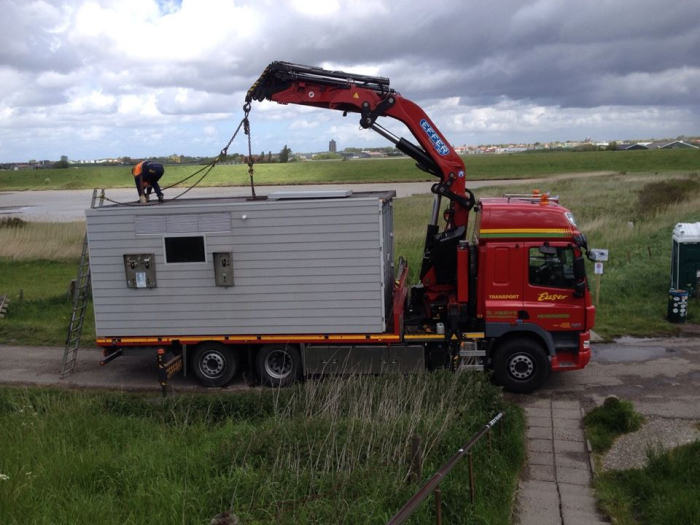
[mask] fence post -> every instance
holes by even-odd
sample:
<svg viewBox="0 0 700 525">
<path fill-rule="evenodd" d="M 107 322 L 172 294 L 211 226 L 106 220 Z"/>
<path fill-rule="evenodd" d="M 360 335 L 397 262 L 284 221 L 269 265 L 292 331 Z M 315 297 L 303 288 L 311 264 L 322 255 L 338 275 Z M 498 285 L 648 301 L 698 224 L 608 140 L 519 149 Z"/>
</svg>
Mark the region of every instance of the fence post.
<svg viewBox="0 0 700 525">
<path fill-rule="evenodd" d="M 415 434 L 411 436 L 410 445 L 410 464 L 409 483 L 414 483 L 419 482 L 422 478 L 421 437 Z"/>
<path fill-rule="evenodd" d="M 436 513 L 436 525 L 442 525 L 441 499 L 441 488 L 436 488 L 434 492 L 435 497 Z"/>
</svg>

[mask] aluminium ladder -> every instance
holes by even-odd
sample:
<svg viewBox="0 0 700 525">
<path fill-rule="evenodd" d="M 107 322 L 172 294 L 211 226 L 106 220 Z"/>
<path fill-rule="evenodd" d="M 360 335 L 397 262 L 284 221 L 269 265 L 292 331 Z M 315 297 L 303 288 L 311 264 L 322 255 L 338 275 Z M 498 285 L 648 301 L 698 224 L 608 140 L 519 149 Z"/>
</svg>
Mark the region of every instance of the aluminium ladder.
<svg viewBox="0 0 700 525">
<path fill-rule="evenodd" d="M 62 379 L 74 371 L 79 346 L 86 313 L 91 292 L 90 287 L 91 286 L 88 241 L 88 235 L 86 231 L 83 244 L 81 257 L 73 295 L 72 312 L 65 344 L 62 366 L 60 377 Z M 91 208 L 96 208 L 98 190 L 94 188 L 91 203 Z M 105 197 L 103 189 L 98 201 L 101 207 Z"/>
</svg>

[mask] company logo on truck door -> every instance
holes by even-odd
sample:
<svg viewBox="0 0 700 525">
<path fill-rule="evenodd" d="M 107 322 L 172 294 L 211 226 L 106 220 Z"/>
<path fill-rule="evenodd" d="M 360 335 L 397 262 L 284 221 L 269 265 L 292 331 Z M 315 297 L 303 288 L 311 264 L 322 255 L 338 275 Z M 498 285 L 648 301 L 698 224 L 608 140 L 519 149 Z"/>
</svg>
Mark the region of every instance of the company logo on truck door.
<svg viewBox="0 0 700 525">
<path fill-rule="evenodd" d="M 538 301 L 542 302 L 543 301 L 550 301 L 563 300 L 568 298 L 568 295 L 560 294 L 551 294 L 547 292 L 541 292 L 538 297 Z"/>
<path fill-rule="evenodd" d="M 427 121 L 426 119 L 422 119 L 420 122 L 421 127 L 426 133 L 430 139 L 433 144 L 435 149 L 439 154 L 443 156 L 449 154 L 449 148 L 441 138 L 438 134 Z"/>
</svg>

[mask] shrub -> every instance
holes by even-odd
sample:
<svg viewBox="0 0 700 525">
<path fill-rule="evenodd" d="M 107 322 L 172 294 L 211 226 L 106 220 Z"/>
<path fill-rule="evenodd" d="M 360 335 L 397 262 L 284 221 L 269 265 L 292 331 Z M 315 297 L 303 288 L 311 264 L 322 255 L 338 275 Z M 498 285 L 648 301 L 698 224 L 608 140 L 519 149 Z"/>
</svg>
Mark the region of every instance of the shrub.
<svg viewBox="0 0 700 525">
<path fill-rule="evenodd" d="M 26 222 L 20 218 L 14 217 L 6 217 L 0 219 L 0 229 L 5 228 L 20 228 L 26 226 Z"/>
<path fill-rule="evenodd" d="M 681 202 L 686 201 L 697 195 L 700 190 L 700 179 L 696 173 L 684 178 L 670 179 L 648 183 L 639 190 L 637 207 L 639 214 L 649 216 Z"/>
<path fill-rule="evenodd" d="M 594 409 L 584 417 L 584 423 L 593 449 L 597 452 L 605 452 L 611 447 L 616 437 L 620 435 L 636 431 L 640 428 L 644 418 L 634 410 L 633 404 L 629 401 L 619 399 L 613 396 L 606 399 L 603 405 Z"/>
</svg>

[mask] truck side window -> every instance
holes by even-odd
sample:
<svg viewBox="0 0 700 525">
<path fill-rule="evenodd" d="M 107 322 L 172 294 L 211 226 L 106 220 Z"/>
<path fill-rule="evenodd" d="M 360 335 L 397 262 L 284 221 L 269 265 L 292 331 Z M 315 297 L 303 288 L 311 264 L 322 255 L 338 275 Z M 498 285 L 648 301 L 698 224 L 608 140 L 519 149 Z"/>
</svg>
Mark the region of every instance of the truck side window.
<svg viewBox="0 0 700 525">
<path fill-rule="evenodd" d="M 529 282 L 531 285 L 538 286 L 562 288 L 574 288 L 576 281 L 573 268 L 574 254 L 572 249 L 559 247 L 555 248 L 548 248 L 547 253 L 537 247 L 532 247 L 529 252 Z"/>
</svg>

